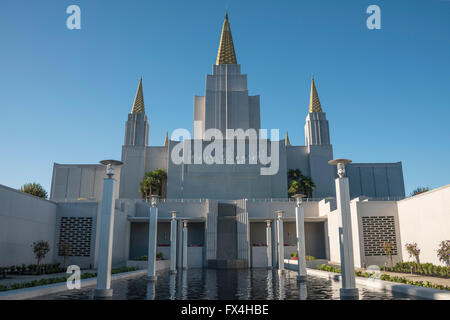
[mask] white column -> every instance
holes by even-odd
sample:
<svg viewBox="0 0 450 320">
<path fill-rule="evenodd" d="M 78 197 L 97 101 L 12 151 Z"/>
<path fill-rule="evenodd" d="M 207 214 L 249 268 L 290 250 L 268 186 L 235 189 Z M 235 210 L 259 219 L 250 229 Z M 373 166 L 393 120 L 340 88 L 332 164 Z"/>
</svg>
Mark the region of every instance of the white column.
<svg viewBox="0 0 450 320">
<path fill-rule="evenodd" d="M 304 218 L 304 214 L 303 209 L 300 205 L 295 208 L 296 223 L 297 241 L 298 272 L 297 279 L 299 281 L 306 281 L 307 276 L 306 267 L 305 241 Z"/>
<path fill-rule="evenodd" d="M 176 212 L 172 212 L 171 228 L 170 239 L 170 273 L 172 274 L 176 274 L 177 272 L 176 265 L 177 239 L 177 227 Z"/>
<path fill-rule="evenodd" d="M 282 217 L 283 211 L 277 211 L 277 213 L 278 217 L 277 222 L 278 250 L 278 272 L 283 274 L 284 270 L 284 248 L 283 227 L 283 222 Z"/>
<path fill-rule="evenodd" d="M 189 222 L 185 221 L 182 223 L 184 224 L 183 233 L 183 249 L 182 256 L 183 262 L 182 266 L 185 271 L 188 267 L 188 256 L 187 258 L 188 252 L 188 223 Z"/>
<path fill-rule="evenodd" d="M 115 189 L 116 180 L 111 176 L 104 179 L 102 200 L 101 217 L 100 237 L 98 255 L 97 282 L 97 286 L 94 292 L 94 297 L 103 298 L 112 296 L 113 290 L 110 288 L 111 280 L 112 247 L 113 243 L 114 215 Z"/>
<path fill-rule="evenodd" d="M 149 236 L 148 259 L 148 268 L 147 279 L 150 281 L 155 281 L 157 277 L 156 276 L 156 261 L 157 239 L 157 234 L 158 212 L 158 207 L 151 207 L 149 211 Z"/>
<path fill-rule="evenodd" d="M 337 207 L 341 214 L 339 223 L 342 231 L 342 238 L 341 259 L 342 281 L 342 288 L 340 291 L 342 297 L 351 297 L 358 296 L 358 290 L 355 286 L 355 277 L 352 235 L 352 231 L 350 209 L 349 182 L 347 177 L 336 178 L 336 187 Z"/>
<path fill-rule="evenodd" d="M 339 221 L 339 232 L 340 254 L 342 277 L 342 287 L 340 290 L 340 295 L 342 299 L 353 299 L 359 296 L 358 290 L 355 286 L 354 261 L 352 237 L 352 230 L 350 210 L 350 202 L 349 183 L 348 178 L 345 177 L 346 174 L 345 165 L 351 163 L 352 161 L 348 159 L 337 159 L 327 162 L 331 165 L 336 165 L 338 177 L 335 181 L 336 189 L 337 209 L 340 214 Z"/>
<path fill-rule="evenodd" d="M 271 222 L 270 220 L 266 220 L 266 242 L 267 248 L 266 252 L 267 258 L 267 268 L 269 269 L 273 269 L 272 262 L 272 233 Z"/>
</svg>

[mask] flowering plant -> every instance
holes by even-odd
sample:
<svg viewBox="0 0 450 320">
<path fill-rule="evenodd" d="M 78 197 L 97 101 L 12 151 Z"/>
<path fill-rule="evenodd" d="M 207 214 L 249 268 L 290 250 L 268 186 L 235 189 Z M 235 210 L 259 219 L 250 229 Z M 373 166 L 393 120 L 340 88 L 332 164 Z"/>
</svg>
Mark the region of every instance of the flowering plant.
<svg viewBox="0 0 450 320">
<path fill-rule="evenodd" d="M 446 240 L 441 242 L 437 251 L 438 254 L 437 255 L 440 261 L 444 262 L 448 266 L 450 266 L 450 240 Z"/>
<path fill-rule="evenodd" d="M 406 244 L 405 245 L 406 249 L 409 254 L 409 256 L 415 259 L 418 264 L 420 263 L 419 260 L 420 251 L 421 251 L 418 246 L 417 243 L 408 243 Z"/>
</svg>

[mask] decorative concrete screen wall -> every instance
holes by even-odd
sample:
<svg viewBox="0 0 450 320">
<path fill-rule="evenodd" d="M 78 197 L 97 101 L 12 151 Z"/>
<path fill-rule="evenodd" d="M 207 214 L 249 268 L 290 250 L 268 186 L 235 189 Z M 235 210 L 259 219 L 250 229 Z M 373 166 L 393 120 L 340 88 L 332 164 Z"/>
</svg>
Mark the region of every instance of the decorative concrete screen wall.
<svg viewBox="0 0 450 320">
<path fill-rule="evenodd" d="M 89 257 L 91 250 L 91 241 L 93 220 L 92 217 L 61 217 L 60 224 L 59 244 L 58 255 L 62 256 L 61 245 L 64 244 L 68 244 L 70 247 L 70 256 L 83 257 Z"/>
<path fill-rule="evenodd" d="M 56 224 L 54 257 L 56 262 L 64 263 L 64 258 L 61 251 L 60 244 L 65 243 L 69 244 L 71 253 L 66 262 L 69 265 L 77 265 L 83 268 L 90 268 L 95 266 L 96 254 L 96 244 L 97 240 L 96 233 L 98 232 L 97 217 L 99 206 L 97 202 L 76 201 L 78 202 L 60 202 L 57 206 L 57 215 Z M 116 230 L 117 221 L 121 221 L 120 220 L 116 211 L 115 226 Z M 120 233 L 114 232 L 114 238 L 120 237 Z M 116 255 L 117 249 L 113 247 L 113 256 Z"/>
<path fill-rule="evenodd" d="M 395 220 L 394 216 L 363 216 L 362 219 L 363 235 L 364 253 L 366 257 L 377 256 L 382 256 L 386 255 L 382 248 L 383 243 L 389 242 L 393 244 L 392 254 L 397 255 L 397 242 L 395 226 Z"/>
</svg>

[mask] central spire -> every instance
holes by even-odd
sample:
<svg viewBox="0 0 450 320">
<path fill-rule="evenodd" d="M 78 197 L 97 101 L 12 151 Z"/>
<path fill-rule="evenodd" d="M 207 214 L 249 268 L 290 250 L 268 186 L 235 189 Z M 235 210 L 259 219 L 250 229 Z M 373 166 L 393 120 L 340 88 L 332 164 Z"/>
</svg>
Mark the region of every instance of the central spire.
<svg viewBox="0 0 450 320">
<path fill-rule="evenodd" d="M 132 112 L 130 113 L 144 113 L 145 115 L 144 99 L 143 95 L 142 82 L 142 77 L 141 77 L 137 91 L 135 99 L 133 103 Z"/>
<path fill-rule="evenodd" d="M 226 13 L 225 20 L 223 26 L 220 43 L 217 59 L 216 65 L 231 64 L 237 64 L 237 61 L 232 37 L 230 25 L 228 18 L 228 13 Z"/>
<path fill-rule="evenodd" d="M 310 99 L 309 112 L 311 113 L 315 112 L 319 112 L 319 113 L 323 112 L 319 98 L 314 80 L 314 76 L 312 79 L 311 90 Z"/>
</svg>

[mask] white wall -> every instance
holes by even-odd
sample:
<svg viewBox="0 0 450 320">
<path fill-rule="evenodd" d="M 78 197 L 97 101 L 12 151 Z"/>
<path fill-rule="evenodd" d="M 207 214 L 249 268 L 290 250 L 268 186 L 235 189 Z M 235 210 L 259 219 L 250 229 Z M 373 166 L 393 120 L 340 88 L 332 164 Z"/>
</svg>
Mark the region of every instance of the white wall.
<svg viewBox="0 0 450 320">
<path fill-rule="evenodd" d="M 36 263 L 32 248 L 32 242 L 43 240 L 49 243 L 51 249 L 44 261 L 46 263 L 53 263 L 53 254 L 55 239 L 56 203 L 36 197 L 30 195 L 5 186 L 0 185 L 0 266 L 7 266 L 21 264 L 32 264 Z"/>
<path fill-rule="evenodd" d="M 54 163 L 52 183 L 50 199 L 56 201 L 76 201 L 81 198 L 86 200 L 95 201 L 101 201 L 103 184 L 103 180 L 105 177 L 106 167 L 100 164 L 84 165 L 67 165 Z M 117 189 L 120 185 L 120 168 L 116 168 L 115 177 L 118 180 Z M 118 189 L 116 191 L 117 197 L 119 193 Z"/>
<path fill-rule="evenodd" d="M 416 242 L 421 250 L 420 257 L 421 263 L 429 262 L 438 265 L 443 265 L 438 259 L 436 251 L 440 242 L 444 240 L 450 240 L 450 184 L 442 187 L 398 202 L 398 212 L 400 229 L 403 255 L 405 261 L 410 260 L 409 256 L 404 247 L 406 243 Z"/>
</svg>

